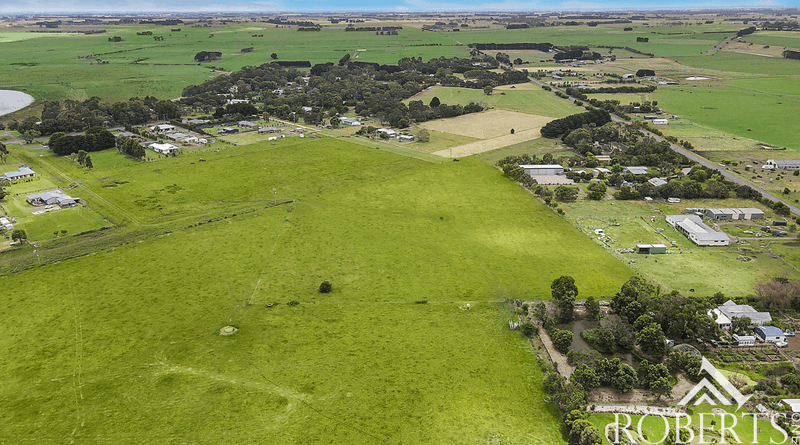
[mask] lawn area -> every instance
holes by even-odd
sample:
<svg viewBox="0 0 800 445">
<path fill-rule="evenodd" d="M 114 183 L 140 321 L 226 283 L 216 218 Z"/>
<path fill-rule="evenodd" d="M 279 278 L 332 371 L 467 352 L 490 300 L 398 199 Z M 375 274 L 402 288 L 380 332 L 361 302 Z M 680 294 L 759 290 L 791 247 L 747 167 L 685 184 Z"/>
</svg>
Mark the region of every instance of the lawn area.
<svg viewBox="0 0 800 445">
<path fill-rule="evenodd" d="M 115 443 L 232 441 L 246 443 L 562 443 L 558 415 L 543 400 L 541 375 L 528 341 L 505 325 L 510 313 L 496 302 L 504 298 L 539 298 L 548 296 L 550 281 L 563 274 L 574 275 L 582 296 L 609 294 L 619 287 L 633 272 L 479 158 L 434 164 L 337 140 L 324 139 L 295 144 L 241 146 L 208 155 L 208 162 L 191 164 L 188 156 L 87 174 L 81 181 L 90 185 L 104 176 L 131 181 L 114 187 L 89 187 L 144 219 L 160 219 L 163 215 L 126 203 L 138 198 L 129 190 L 180 186 L 153 198 L 165 206 L 185 200 L 179 225 L 165 235 L 4 277 L 6 321 L 0 329 L 0 354 L 16 357 L 0 364 L 3 436 L 9 443 L 27 439 L 88 442 L 103 438 Z M 201 215 L 206 207 L 225 208 L 227 201 L 254 199 L 250 213 L 206 223 Z M 271 208 L 263 205 L 277 183 L 280 197 L 294 198 L 295 202 Z M 240 329 L 233 337 L 219 337 L 218 330 L 229 323 Z M 331 295 L 316 292 L 322 279 L 334 283 Z M 47 162 L 71 175 L 70 165 L 48 157 Z M 228 184 L 208 180 L 227 175 Z"/>
<path fill-rule="evenodd" d="M 751 295 L 755 284 L 782 275 L 800 280 L 800 270 L 795 266 L 769 254 L 765 244 L 772 240 L 747 241 L 743 244 L 732 244 L 726 247 L 699 247 L 665 223 L 664 215 L 684 213 L 685 207 L 756 207 L 766 209 L 752 201 L 732 200 L 684 200 L 677 204 L 648 204 L 642 201 L 593 201 L 583 200 L 559 205 L 565 210 L 567 218 L 572 221 L 588 235 L 595 239 L 594 229 L 602 228 L 611 239 L 607 248 L 645 277 L 660 285 L 664 290 L 676 290 L 685 295 L 712 295 L 719 291 L 729 296 Z M 623 250 L 633 248 L 639 243 L 663 243 L 669 247 L 668 255 L 638 255 L 634 253 L 618 253 Z M 708 270 L 714 270 L 715 280 L 708 280 Z M 743 256 L 751 257 L 751 261 L 745 262 L 738 260 Z M 767 219 L 775 215 L 768 211 Z"/>
<path fill-rule="evenodd" d="M 450 105 L 457 104 L 466 105 L 472 102 L 480 103 L 488 107 L 518 111 L 552 117 L 562 117 L 581 112 L 582 108 L 575 106 L 571 102 L 563 100 L 533 84 L 520 84 L 518 85 L 497 87 L 491 95 L 487 95 L 481 90 L 462 88 L 435 86 L 427 89 L 405 101 L 420 100 L 427 104 L 434 97 L 438 97 L 442 103 Z"/>
</svg>

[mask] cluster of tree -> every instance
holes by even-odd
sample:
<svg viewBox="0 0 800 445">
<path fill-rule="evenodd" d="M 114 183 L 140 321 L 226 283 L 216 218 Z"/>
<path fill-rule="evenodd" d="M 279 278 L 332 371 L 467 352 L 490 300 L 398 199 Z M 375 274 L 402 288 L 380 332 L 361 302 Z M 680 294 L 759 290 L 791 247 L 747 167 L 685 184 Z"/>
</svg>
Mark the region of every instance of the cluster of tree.
<svg viewBox="0 0 800 445">
<path fill-rule="evenodd" d="M 635 73 L 636 77 L 651 77 L 656 75 L 655 71 L 651 69 L 640 69 Z"/>
<path fill-rule="evenodd" d="M 596 52 L 592 51 L 587 51 L 579 49 L 575 49 L 573 50 L 569 50 L 557 53 L 552 58 L 557 61 L 562 60 L 570 59 L 583 60 L 598 60 L 602 58 L 602 55 Z"/>
<path fill-rule="evenodd" d="M 649 38 L 647 37 L 637 37 L 636 41 L 638 42 L 636 43 L 645 43 L 649 42 Z"/>
<path fill-rule="evenodd" d="M 116 145 L 119 152 L 123 154 L 131 157 L 135 159 L 144 159 L 145 155 L 146 155 L 144 147 L 140 143 L 134 139 L 122 136 L 116 138 Z"/>
<path fill-rule="evenodd" d="M 788 50 L 784 50 L 782 54 L 784 58 L 798 60 L 800 60 L 800 52 L 796 51 Z"/>
<path fill-rule="evenodd" d="M 45 136 L 58 132 L 66 133 L 80 131 L 90 127 L 117 125 L 128 127 L 143 124 L 155 118 L 172 119 L 180 117 L 180 110 L 177 104 L 171 101 L 160 101 L 156 98 L 147 96 L 143 99 L 135 97 L 125 102 L 118 102 L 111 104 L 101 103 L 99 98 L 95 97 L 82 101 L 69 100 L 59 101 L 49 101 L 44 103 L 42 113 L 39 118 L 33 117 L 22 122 L 14 121 L 9 122 L 8 127 L 21 133 L 29 131 L 38 131 Z"/>
<path fill-rule="evenodd" d="M 308 61 L 276 61 L 271 63 L 273 63 L 281 67 L 309 68 L 313 65 Z"/>
<path fill-rule="evenodd" d="M 526 23 L 522 23 L 520 24 L 507 24 L 505 28 L 510 30 L 513 29 L 525 29 L 529 28 L 529 25 Z"/>
<path fill-rule="evenodd" d="M 313 27 L 299 27 L 298 26 L 297 31 L 302 31 L 309 32 L 307 31 L 316 32 L 321 31 L 321 28 L 317 26 Z"/>
<path fill-rule="evenodd" d="M 627 86 L 607 87 L 585 88 L 580 88 L 574 89 L 583 94 L 605 94 L 628 93 L 649 93 L 656 90 L 656 86 L 652 85 L 647 86 Z"/>
<path fill-rule="evenodd" d="M 114 147 L 116 142 L 113 134 L 101 127 L 89 128 L 85 135 L 70 136 L 60 132 L 52 134 L 48 141 L 49 147 L 56 155 L 66 155 L 76 153 L 82 150 L 86 152 L 94 152 Z"/>
<path fill-rule="evenodd" d="M 222 55 L 222 52 L 204 51 L 200 51 L 194 57 L 195 62 L 201 62 L 217 60 L 221 59 Z"/>
<path fill-rule="evenodd" d="M 112 36 L 114 37 L 109 37 L 108 40 L 110 42 L 119 42 L 123 41 L 122 37 L 118 36 Z"/>
<path fill-rule="evenodd" d="M 258 109 L 250 103 L 232 103 L 227 105 L 224 107 L 217 107 L 212 116 L 216 119 L 220 119 L 226 116 L 237 116 L 244 117 L 256 115 L 259 113 Z"/>
<path fill-rule="evenodd" d="M 742 37 L 753 33 L 757 31 L 756 27 L 752 26 L 738 31 L 736 35 L 736 37 Z"/>
<path fill-rule="evenodd" d="M 644 351 L 656 355 L 664 352 L 664 336 L 673 339 L 686 339 L 700 337 L 715 337 L 718 327 L 706 313 L 716 305 L 718 297 L 685 297 L 675 291 L 662 295 L 660 290 L 640 277 L 636 276 L 628 280 L 611 300 L 611 309 L 636 332 L 636 339 Z"/>
<path fill-rule="evenodd" d="M 82 150 L 77 151 L 77 155 L 76 159 L 79 164 L 84 166 L 90 169 L 93 168 L 93 163 L 91 159 L 90 155 L 88 155 L 86 151 Z"/>
<path fill-rule="evenodd" d="M 592 110 L 587 112 L 573 115 L 551 121 L 541 128 L 541 133 L 543 137 L 553 138 L 565 134 L 575 129 L 580 128 L 585 125 L 593 124 L 596 126 L 601 126 L 611 121 L 609 113 L 604 110 Z"/>
<path fill-rule="evenodd" d="M 475 61 L 490 61 L 489 66 L 498 66 L 494 58 L 452 59 L 440 58 L 425 62 L 421 59 L 408 58 L 401 60 L 399 65 L 383 65 L 351 61 L 343 59 L 343 66 L 336 66 L 332 63 L 314 65 L 309 75 L 291 68 L 285 69 L 273 64 L 245 68 L 228 76 L 219 76 L 203 84 L 185 88 L 181 103 L 205 109 L 215 109 L 221 106 L 216 96 L 233 94 L 235 98 L 259 100 L 264 103 L 263 112 L 284 119 L 307 118 L 309 123 L 316 123 L 333 119 L 354 107 L 356 113 L 362 116 L 372 116 L 401 128 L 416 122 L 445 117 L 451 117 L 482 110 L 482 106 L 474 103 L 466 106 L 438 104 L 438 99 L 426 105 L 418 101 L 405 105 L 403 101 L 439 81 L 446 84 L 451 80 L 460 85 L 478 87 L 523 81 L 526 74 L 509 70 L 503 73 L 496 73 L 471 65 Z M 456 71 L 465 73 L 466 80 L 453 76 Z"/>
<path fill-rule="evenodd" d="M 766 21 L 761 23 L 760 28 L 763 30 L 776 30 L 780 31 L 787 30 L 796 30 L 800 29 L 800 24 L 796 21 L 782 20 L 778 20 L 774 22 Z"/>
</svg>

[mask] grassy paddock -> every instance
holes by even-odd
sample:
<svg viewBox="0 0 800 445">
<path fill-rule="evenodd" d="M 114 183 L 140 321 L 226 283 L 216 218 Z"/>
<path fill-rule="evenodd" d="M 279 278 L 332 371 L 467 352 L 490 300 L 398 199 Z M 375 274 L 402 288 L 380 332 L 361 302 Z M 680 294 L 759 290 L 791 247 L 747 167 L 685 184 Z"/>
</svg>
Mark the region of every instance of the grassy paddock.
<svg viewBox="0 0 800 445">
<path fill-rule="evenodd" d="M 558 416 L 544 400 L 540 374 L 530 344 L 504 324 L 511 314 L 496 302 L 503 298 L 544 298 L 554 277 L 573 274 L 583 296 L 613 293 L 633 272 L 479 158 L 435 164 L 341 141 L 322 139 L 298 145 L 284 144 L 236 147 L 207 155 L 208 162 L 198 163 L 189 156 L 86 173 L 79 180 L 108 200 L 144 220 L 165 221 L 160 225 L 129 225 L 107 231 L 109 237 L 132 230 L 125 245 L 3 277 L 8 316 L 0 331 L 0 354 L 17 358 L 0 363 L 3 439 L 13 442 L 34 437 L 40 441 L 91 441 L 103 438 L 116 443 L 229 440 L 252 443 L 428 443 L 562 443 Z M 165 207 L 181 204 L 177 213 L 137 207 L 134 190 L 162 189 L 150 199 Z M 75 165 L 59 159 L 37 158 L 69 175 L 80 176 Z M 225 211 L 234 201 L 250 210 L 211 219 L 203 213 Z M 267 208 L 275 183 L 281 197 L 294 198 L 294 203 Z M 233 337 L 219 337 L 218 330 L 229 323 L 241 329 Z M 323 296 L 316 291 L 322 279 L 333 283 L 333 293 Z M 129 180 L 114 187 L 101 187 L 102 178 Z M 135 229 L 154 236 L 136 237 Z M 42 256 L 56 253 L 44 247 Z"/>
</svg>

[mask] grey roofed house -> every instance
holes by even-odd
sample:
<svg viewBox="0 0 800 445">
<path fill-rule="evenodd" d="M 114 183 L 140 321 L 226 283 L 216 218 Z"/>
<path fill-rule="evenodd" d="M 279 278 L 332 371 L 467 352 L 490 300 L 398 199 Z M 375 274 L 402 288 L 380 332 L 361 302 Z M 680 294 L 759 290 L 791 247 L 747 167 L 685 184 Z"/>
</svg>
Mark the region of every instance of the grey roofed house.
<svg viewBox="0 0 800 445">
<path fill-rule="evenodd" d="M 282 131 L 279 127 L 271 126 L 267 126 L 265 127 L 259 127 L 258 132 L 261 133 L 278 133 Z"/>
<path fill-rule="evenodd" d="M 767 165 L 771 165 L 775 168 L 780 169 L 800 169 L 800 160 L 783 160 L 767 159 Z"/>
<path fill-rule="evenodd" d="M 25 198 L 29 204 L 37 206 L 44 205 L 58 205 L 61 207 L 67 207 L 76 205 L 75 199 L 67 195 L 60 189 L 56 189 L 36 194 L 29 195 Z"/>
<path fill-rule="evenodd" d="M 248 121 L 239 121 L 237 124 L 238 126 L 247 128 L 256 129 L 260 126 L 259 125 L 255 123 Z"/>
<path fill-rule="evenodd" d="M 737 304 L 731 300 L 727 300 L 723 305 L 716 307 L 720 312 L 732 320 L 735 318 L 741 318 L 748 317 L 753 325 L 761 325 L 772 321 L 771 315 L 767 312 L 759 312 L 749 305 L 741 305 Z"/>
<path fill-rule="evenodd" d="M 17 180 L 29 177 L 33 177 L 36 173 L 27 165 L 21 165 L 17 171 L 9 172 L 2 175 L 2 177 L 9 181 L 17 181 Z"/>
<path fill-rule="evenodd" d="M 730 240 L 726 233 L 716 231 L 704 223 L 700 217 L 696 215 L 666 215 L 666 222 L 687 237 L 696 244 L 700 246 L 729 246 Z"/>
<path fill-rule="evenodd" d="M 625 174 L 630 173 L 634 175 L 638 175 L 647 174 L 648 172 L 648 167 L 644 166 L 628 166 L 630 167 L 625 167 L 623 170 L 623 174 Z"/>
<path fill-rule="evenodd" d="M 659 178 L 651 178 L 648 182 L 657 188 L 660 187 L 667 185 L 667 181 L 663 179 Z"/>
<path fill-rule="evenodd" d="M 195 125 L 199 125 L 206 124 L 210 122 L 210 120 L 204 119 L 191 119 L 186 121 L 187 123 Z"/>
<path fill-rule="evenodd" d="M 123 132 L 121 132 L 116 135 L 118 137 L 124 137 L 133 138 L 138 137 L 140 136 L 136 134 L 131 132 L 125 131 Z"/>
<path fill-rule="evenodd" d="M 598 167 L 596 169 L 595 167 L 592 173 L 596 178 L 600 173 L 604 173 L 605 175 L 609 175 L 611 174 L 611 170 L 606 168 Z"/>
<path fill-rule="evenodd" d="M 171 133 L 166 135 L 166 137 L 175 141 L 180 141 L 178 140 L 184 139 L 188 137 L 188 135 L 178 132 L 174 132 L 176 133 Z"/>
</svg>

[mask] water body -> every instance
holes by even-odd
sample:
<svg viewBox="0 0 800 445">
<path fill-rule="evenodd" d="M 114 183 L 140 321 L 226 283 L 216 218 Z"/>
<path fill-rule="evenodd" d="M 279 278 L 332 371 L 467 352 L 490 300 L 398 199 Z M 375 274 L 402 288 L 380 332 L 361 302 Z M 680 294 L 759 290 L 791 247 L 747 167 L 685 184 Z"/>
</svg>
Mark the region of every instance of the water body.
<svg viewBox="0 0 800 445">
<path fill-rule="evenodd" d="M 26 107 L 27 106 L 34 102 L 34 97 L 20 91 L 8 90 L 0 90 L 0 116 L 12 113 Z"/>
</svg>

